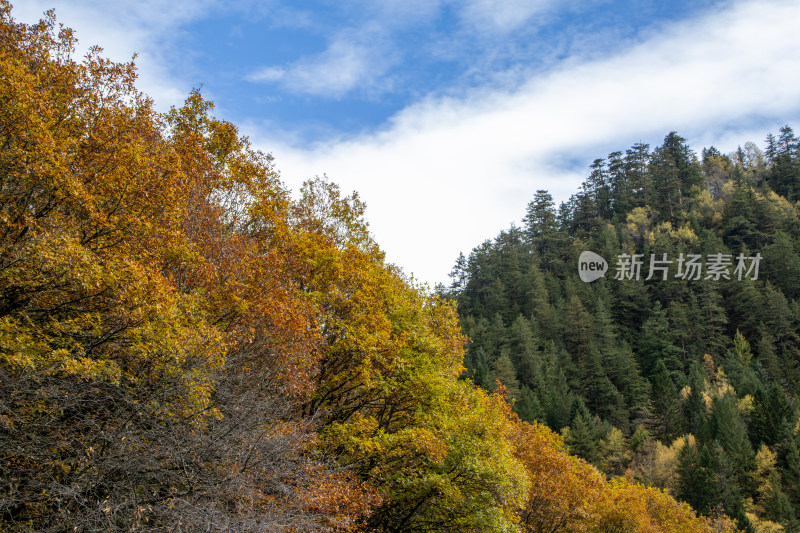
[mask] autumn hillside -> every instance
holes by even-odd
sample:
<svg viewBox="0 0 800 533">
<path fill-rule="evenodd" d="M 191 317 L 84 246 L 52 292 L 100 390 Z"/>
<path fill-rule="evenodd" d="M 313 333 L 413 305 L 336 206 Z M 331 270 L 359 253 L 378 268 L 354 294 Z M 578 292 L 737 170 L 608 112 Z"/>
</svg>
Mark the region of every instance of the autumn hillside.
<svg viewBox="0 0 800 533">
<path fill-rule="evenodd" d="M 252 149 L 232 124 L 211 117 L 212 104 L 193 91 L 182 107 L 161 115 L 135 87 L 135 66 L 106 61 L 97 48 L 84 60 L 75 59 L 73 32 L 59 28 L 52 15 L 33 27 L 13 22 L 10 4 L 1 3 L 0 24 L 0 531 L 503 531 L 721 531 L 727 522 L 703 520 L 660 490 L 606 477 L 587 462 L 565 454 L 561 437 L 541 425 L 520 421 L 499 392 L 491 396 L 462 378 L 465 343 L 453 305 L 410 283 L 371 239 L 357 195 L 343 197 L 335 184 L 318 179 L 308 181 L 294 200 L 273 169 L 271 157 Z"/>
</svg>

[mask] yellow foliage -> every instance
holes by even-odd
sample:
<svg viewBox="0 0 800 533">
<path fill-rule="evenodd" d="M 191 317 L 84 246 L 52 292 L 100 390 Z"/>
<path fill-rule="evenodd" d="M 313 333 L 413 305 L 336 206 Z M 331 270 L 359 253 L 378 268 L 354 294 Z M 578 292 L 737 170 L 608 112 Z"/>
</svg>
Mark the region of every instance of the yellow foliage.
<svg viewBox="0 0 800 533">
<path fill-rule="evenodd" d="M 743 416 L 749 416 L 754 408 L 754 399 L 752 395 L 746 394 L 743 398 L 739 399 L 737 405 L 739 413 Z"/>
<path fill-rule="evenodd" d="M 781 525 L 771 521 L 761 519 L 753 513 L 745 513 L 756 533 L 781 533 L 785 530 Z"/>
<path fill-rule="evenodd" d="M 530 477 L 530 486 L 527 504 L 520 512 L 522 531 L 551 531 L 588 532 L 616 531 L 633 532 L 712 532 L 709 523 L 697 517 L 688 505 L 676 502 L 669 494 L 657 488 L 648 487 L 620 478 L 608 482 L 596 469 L 582 460 L 565 454 L 561 438 L 543 426 L 518 422 L 513 434 L 518 455 L 525 465 Z M 677 450 L 683 445 L 683 439 L 677 439 L 670 448 L 660 445 L 656 455 L 664 480 L 672 476 Z M 719 531 L 734 531 L 730 524 Z"/>
<path fill-rule="evenodd" d="M 650 232 L 651 220 L 651 209 L 648 207 L 636 207 L 627 215 L 626 222 L 627 230 L 636 238 L 640 240 L 647 238 Z"/>
</svg>

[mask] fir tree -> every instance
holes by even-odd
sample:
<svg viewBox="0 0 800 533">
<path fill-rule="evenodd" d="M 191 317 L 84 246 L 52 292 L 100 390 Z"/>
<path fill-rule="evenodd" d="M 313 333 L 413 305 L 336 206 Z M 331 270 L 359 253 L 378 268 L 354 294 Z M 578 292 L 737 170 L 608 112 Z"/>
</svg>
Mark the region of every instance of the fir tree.
<svg viewBox="0 0 800 533">
<path fill-rule="evenodd" d="M 669 372 L 663 361 L 659 360 L 656 365 L 655 372 L 653 379 L 651 400 L 652 406 L 653 428 L 656 433 L 667 439 L 672 439 L 682 431 L 682 419 L 680 405 L 675 385 Z"/>
<path fill-rule="evenodd" d="M 578 411 L 574 416 L 572 422 L 565 432 L 565 443 L 569 449 L 570 453 L 578 456 L 593 464 L 599 464 L 600 460 L 597 435 L 590 415 L 586 411 L 582 412 Z"/>
<path fill-rule="evenodd" d="M 516 371 L 507 351 L 503 350 L 501 354 L 495 361 L 492 366 L 492 376 L 494 381 L 500 382 L 505 388 L 511 398 L 518 398 L 520 394 L 520 386 L 516 375 Z"/>
<path fill-rule="evenodd" d="M 754 453 L 747 435 L 747 429 L 739 413 L 736 398 L 731 392 L 714 399 L 710 420 L 711 435 L 720 445 L 732 462 L 739 483 L 746 486 L 749 482 L 748 477 L 749 473 L 754 467 Z"/>
<path fill-rule="evenodd" d="M 703 396 L 705 389 L 705 380 L 699 366 L 695 363 L 690 369 L 689 378 L 689 383 L 690 391 L 685 403 L 684 408 L 685 418 L 687 422 L 687 431 L 695 436 L 702 441 L 706 441 L 709 437 L 708 416 L 706 405 Z"/>
<path fill-rule="evenodd" d="M 707 467 L 711 460 L 709 450 L 704 447 L 701 455 L 693 444 L 686 438 L 678 453 L 676 471 L 678 477 L 677 496 L 682 500 L 688 503 L 695 509 L 702 513 L 706 513 L 713 502 L 711 497 L 714 492 L 714 477 Z"/>
<path fill-rule="evenodd" d="M 546 423 L 546 414 L 537 395 L 528 387 L 522 384 L 519 398 L 514 403 L 514 410 L 519 416 L 523 420 L 531 423 L 535 421 Z"/>
</svg>

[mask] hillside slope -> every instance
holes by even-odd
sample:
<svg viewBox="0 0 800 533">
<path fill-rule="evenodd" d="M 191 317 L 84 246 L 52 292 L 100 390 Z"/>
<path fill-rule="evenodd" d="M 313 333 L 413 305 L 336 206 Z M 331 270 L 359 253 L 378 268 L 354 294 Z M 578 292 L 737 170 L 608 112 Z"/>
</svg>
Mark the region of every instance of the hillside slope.
<svg viewBox="0 0 800 533">
<path fill-rule="evenodd" d="M 612 475 L 622 475 L 668 491 L 710 517 L 722 512 L 737 518 L 739 527 L 749 531 L 800 530 L 795 509 L 800 508 L 800 428 L 797 409 L 800 375 L 800 143 L 788 125 L 776 137 L 770 134 L 763 152 L 752 142 L 726 156 L 711 146 L 698 157 L 678 134 L 670 132 L 656 149 L 640 144 L 595 161 L 580 191 L 556 208 L 549 192 L 538 190 L 529 204 L 523 227 L 510 228 L 456 261 L 451 287 L 439 289 L 456 300 L 465 333 L 472 339 L 465 359 L 468 376 L 488 391 L 503 383 L 519 416 L 529 422 L 538 421 L 563 434 L 570 451 Z"/>
</svg>

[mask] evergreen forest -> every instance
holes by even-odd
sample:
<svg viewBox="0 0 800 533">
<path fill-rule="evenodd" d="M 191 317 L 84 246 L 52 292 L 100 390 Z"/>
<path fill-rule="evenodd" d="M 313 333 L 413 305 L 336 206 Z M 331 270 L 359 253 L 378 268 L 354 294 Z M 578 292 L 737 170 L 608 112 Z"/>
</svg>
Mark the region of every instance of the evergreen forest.
<svg viewBox="0 0 800 533">
<path fill-rule="evenodd" d="M 438 289 L 456 301 L 463 330 L 471 339 L 465 361 L 466 377 L 490 392 L 502 383 L 519 418 L 546 425 L 563 436 L 567 449 L 613 478 L 620 476 L 663 489 L 708 517 L 724 512 L 744 531 L 800 531 L 800 429 L 796 400 L 800 391 L 800 202 L 800 143 L 789 125 L 768 136 L 763 149 L 749 141 L 729 155 L 709 146 L 698 154 L 674 131 L 657 148 L 639 143 L 594 161 L 580 190 L 557 207 L 547 190 L 537 190 L 527 207 L 521 227 L 513 226 L 457 259 L 450 286 Z M 607 260 L 609 269 L 599 280 L 586 283 L 579 278 L 579 257 L 588 250 Z"/>
</svg>

